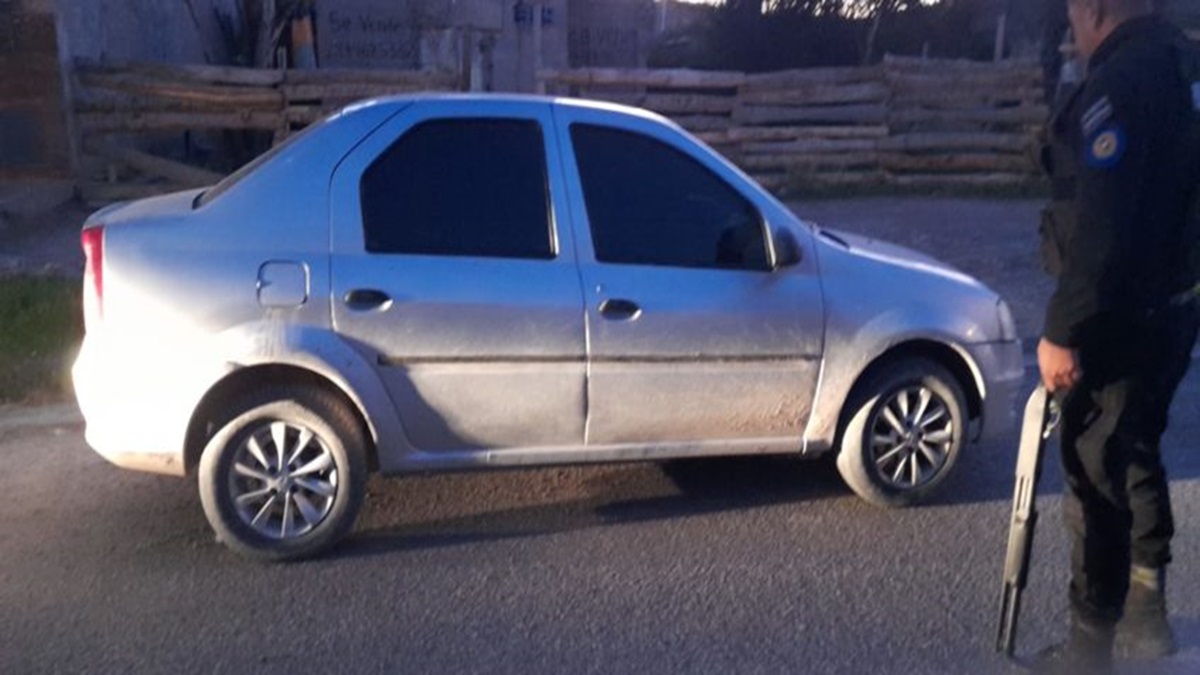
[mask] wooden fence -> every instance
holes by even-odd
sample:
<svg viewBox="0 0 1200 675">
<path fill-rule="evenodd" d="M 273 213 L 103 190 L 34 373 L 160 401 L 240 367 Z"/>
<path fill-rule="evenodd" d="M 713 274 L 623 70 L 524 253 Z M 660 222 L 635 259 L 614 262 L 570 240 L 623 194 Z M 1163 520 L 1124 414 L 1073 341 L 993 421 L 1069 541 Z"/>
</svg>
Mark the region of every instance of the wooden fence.
<svg viewBox="0 0 1200 675">
<path fill-rule="evenodd" d="M 825 68 L 758 74 L 677 70 L 623 70 L 603 69 L 543 71 L 539 78 L 547 93 L 574 95 L 645 107 L 668 116 L 709 143 L 771 189 L 885 185 L 919 188 L 1019 186 L 1040 180 L 1034 154 L 1038 129 L 1046 117 L 1040 67 L 1031 61 L 986 63 L 889 57 L 879 66 L 856 68 Z"/>
<path fill-rule="evenodd" d="M 590 70 L 542 71 L 539 80 L 548 93 L 576 95 L 641 106 L 665 114 L 713 145 L 771 189 L 884 185 L 920 188 L 1023 185 L 1039 179 L 1033 151 L 1037 132 L 1046 115 L 1038 66 L 1030 62 L 979 63 L 888 57 L 882 65 L 859 68 L 826 68 L 760 74 L 680 70 Z M 146 151 L 159 139 L 188 131 L 256 130 L 270 134 L 275 141 L 356 99 L 414 91 L 457 90 L 461 82 L 454 74 L 372 70 L 259 70 L 225 67 L 79 63 L 72 75 L 74 126 L 82 195 L 91 203 L 130 198 L 212 183 L 220 177 L 218 173 Z"/>
<path fill-rule="evenodd" d="M 77 64 L 72 76 L 74 122 L 82 196 L 91 203 L 138 197 L 208 184 L 220 179 L 217 173 L 145 151 L 156 140 L 186 131 L 200 132 L 254 130 L 272 134 L 273 142 L 355 100 L 414 91 L 456 90 L 459 82 L 454 74 L 407 71 L 353 70 L 265 70 L 225 67 L 148 64 Z"/>
</svg>

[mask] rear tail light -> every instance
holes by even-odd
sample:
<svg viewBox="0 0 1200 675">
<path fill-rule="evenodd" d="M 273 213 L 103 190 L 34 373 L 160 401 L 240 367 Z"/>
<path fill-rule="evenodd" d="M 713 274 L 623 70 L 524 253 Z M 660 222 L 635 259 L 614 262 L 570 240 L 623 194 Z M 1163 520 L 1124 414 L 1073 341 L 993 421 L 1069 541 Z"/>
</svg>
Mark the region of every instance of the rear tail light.
<svg viewBox="0 0 1200 675">
<path fill-rule="evenodd" d="M 101 225 L 87 228 L 83 231 L 81 237 L 81 244 L 86 257 L 84 285 L 84 302 L 85 316 L 89 319 L 103 319 L 103 298 L 104 280 L 103 276 L 104 238 L 104 227 Z"/>
</svg>

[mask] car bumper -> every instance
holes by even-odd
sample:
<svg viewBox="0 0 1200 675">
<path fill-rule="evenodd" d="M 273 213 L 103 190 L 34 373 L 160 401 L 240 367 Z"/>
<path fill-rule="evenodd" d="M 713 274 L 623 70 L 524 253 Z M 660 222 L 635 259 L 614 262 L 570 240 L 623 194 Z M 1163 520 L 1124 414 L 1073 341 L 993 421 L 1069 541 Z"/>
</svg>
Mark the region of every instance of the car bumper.
<svg viewBox="0 0 1200 675">
<path fill-rule="evenodd" d="M 1025 377 L 1025 361 L 1020 341 L 977 344 L 968 348 L 977 367 L 982 375 L 982 407 L 979 425 L 975 431 L 977 440 L 992 440 L 1013 432 L 1016 428 L 1018 403 Z"/>
<path fill-rule="evenodd" d="M 167 363 L 139 351 L 113 348 L 100 338 L 88 335 L 71 372 L 78 403 L 86 423 L 86 440 L 93 449 L 113 464 L 128 469 L 180 476 L 185 475 L 184 440 L 196 398 L 197 384 L 207 378 L 199 375 L 197 367 L 181 368 L 179 362 Z"/>
</svg>

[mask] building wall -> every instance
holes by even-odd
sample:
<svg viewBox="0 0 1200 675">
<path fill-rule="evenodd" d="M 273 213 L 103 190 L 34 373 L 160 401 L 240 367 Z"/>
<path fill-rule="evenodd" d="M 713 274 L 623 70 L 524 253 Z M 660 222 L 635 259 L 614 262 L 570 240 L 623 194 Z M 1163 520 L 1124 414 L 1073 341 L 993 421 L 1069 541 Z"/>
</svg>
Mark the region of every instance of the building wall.
<svg viewBox="0 0 1200 675">
<path fill-rule="evenodd" d="M 46 177 L 51 178 L 66 177 L 70 171 L 70 146 L 67 132 L 62 81 L 60 77 L 58 47 L 54 13 L 43 3 L 0 0 L 0 178 Z"/>
<path fill-rule="evenodd" d="M 706 19 L 712 15 L 714 10 L 713 6 L 701 3 L 685 2 L 678 0 L 656 0 L 657 7 L 655 11 L 659 12 L 659 21 L 657 25 L 661 31 L 667 32 L 684 30 Z"/>
<path fill-rule="evenodd" d="M 571 15 L 568 42 L 569 66 L 574 67 L 644 67 L 661 19 L 660 8 L 651 0 L 572 0 L 569 4 Z"/>
<path fill-rule="evenodd" d="M 1183 27 L 1191 31 L 1200 30 L 1200 0 L 1165 0 L 1164 4 L 1166 15 Z"/>
<path fill-rule="evenodd" d="M 214 10 L 237 17 L 238 0 L 190 0 L 195 12 L 194 19 L 185 2 L 158 0 L 54 0 L 61 24 L 60 29 L 65 53 L 71 57 L 110 62 L 129 61 L 149 61 L 179 63 L 225 63 L 228 59 Z"/>
<path fill-rule="evenodd" d="M 0 178 L 34 176 L 61 177 L 71 175 L 72 165 L 66 88 L 61 74 L 77 59 L 111 63 L 134 61 L 223 64 L 233 62 L 216 14 L 220 13 L 239 23 L 240 0 L 0 0 Z M 653 0 L 438 0 L 317 0 L 318 44 L 334 39 L 328 22 L 330 11 L 357 21 L 383 21 L 385 34 L 389 13 L 394 20 L 398 8 L 416 8 L 428 16 L 445 15 L 449 20 L 428 22 L 411 48 L 367 64 L 345 57 L 326 58 L 322 66 L 360 66 L 451 70 L 462 73 L 477 90 L 535 92 L 537 68 L 561 69 L 570 66 L 644 66 L 651 44 L 661 27 L 662 7 Z M 447 3 L 458 9 L 446 14 Z M 399 19 L 411 20 L 411 10 Z"/>
<path fill-rule="evenodd" d="M 315 0 L 318 59 L 322 67 L 425 68 L 467 73 L 473 63 L 476 87 L 504 91 L 534 91 L 536 69 L 575 66 L 643 66 L 663 19 L 662 4 L 653 0 Z M 239 19 L 239 0 L 193 0 L 189 2 L 161 0 L 25 0 L 57 9 L 64 57 L 110 62 L 145 61 L 188 63 L 230 63 L 230 55 L 225 47 L 215 11 Z M 693 13 L 687 7 L 667 7 L 666 18 L 671 26 Z"/>
<path fill-rule="evenodd" d="M 533 91 L 535 70 L 539 67 L 558 68 L 566 66 L 568 0 L 459 0 L 453 4 L 445 0 L 318 0 L 316 7 L 318 55 L 322 67 L 431 69 L 464 73 L 470 69 L 474 88 L 501 91 Z M 539 62 L 537 42 L 541 43 Z"/>
<path fill-rule="evenodd" d="M 505 12 L 503 30 L 497 35 L 492 57 L 494 71 L 491 89 L 498 91 L 534 92 L 536 83 L 535 72 L 538 67 L 560 69 L 568 66 L 568 32 L 572 20 L 570 4 L 567 0 L 540 0 L 536 2 L 524 2 L 530 8 L 529 21 L 518 23 L 511 3 L 504 3 L 510 9 Z M 541 32 L 541 56 L 537 55 L 537 30 Z M 540 29 L 534 24 L 540 20 Z M 542 12 L 539 20 L 539 10 L 547 10 Z"/>
</svg>

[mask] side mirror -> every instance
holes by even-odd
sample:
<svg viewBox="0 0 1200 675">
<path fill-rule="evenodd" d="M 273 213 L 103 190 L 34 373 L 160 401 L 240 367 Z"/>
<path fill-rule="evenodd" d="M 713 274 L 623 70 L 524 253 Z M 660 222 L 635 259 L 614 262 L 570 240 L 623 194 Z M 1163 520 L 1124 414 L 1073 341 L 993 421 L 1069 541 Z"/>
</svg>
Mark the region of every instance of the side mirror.
<svg viewBox="0 0 1200 675">
<path fill-rule="evenodd" d="M 781 228 L 774 231 L 775 269 L 781 269 L 795 266 L 800 264 L 803 258 L 803 253 L 800 245 L 795 235 L 790 229 Z"/>
</svg>

